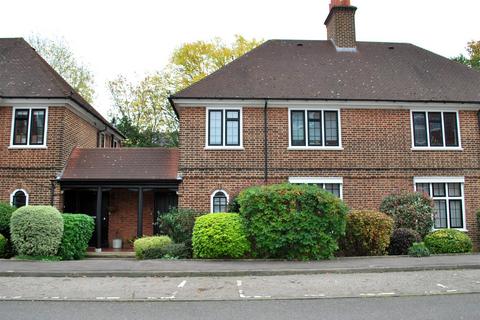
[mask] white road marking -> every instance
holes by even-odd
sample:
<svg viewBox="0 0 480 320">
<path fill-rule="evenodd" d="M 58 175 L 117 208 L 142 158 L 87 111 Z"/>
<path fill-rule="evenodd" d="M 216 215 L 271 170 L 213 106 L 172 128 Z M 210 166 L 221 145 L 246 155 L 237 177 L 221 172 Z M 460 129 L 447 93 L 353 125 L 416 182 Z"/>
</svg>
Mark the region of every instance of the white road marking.
<svg viewBox="0 0 480 320">
<path fill-rule="evenodd" d="M 457 290 L 447 290 L 447 292 L 457 292 Z"/>
<path fill-rule="evenodd" d="M 325 294 L 306 294 L 303 296 L 308 297 L 325 297 Z"/>
<path fill-rule="evenodd" d="M 115 300 L 120 299 L 120 297 L 106 297 L 107 300 Z"/>
<path fill-rule="evenodd" d="M 96 297 L 96 300 L 105 300 L 105 297 Z"/>
<path fill-rule="evenodd" d="M 393 292 L 385 292 L 381 293 L 361 293 L 360 296 L 376 297 L 381 296 L 394 295 L 397 293 Z"/>
<path fill-rule="evenodd" d="M 442 284 L 438 283 L 437 286 L 438 286 L 445 289 L 448 288 L 448 287 Z"/>
<path fill-rule="evenodd" d="M 18 299 L 22 298 L 22 296 L 13 296 L 12 299 Z"/>
<path fill-rule="evenodd" d="M 179 288 L 183 288 L 187 282 L 186 280 L 182 281 L 177 287 Z"/>
<path fill-rule="evenodd" d="M 237 280 L 237 285 L 238 287 L 242 286 L 242 281 L 241 280 Z"/>
</svg>

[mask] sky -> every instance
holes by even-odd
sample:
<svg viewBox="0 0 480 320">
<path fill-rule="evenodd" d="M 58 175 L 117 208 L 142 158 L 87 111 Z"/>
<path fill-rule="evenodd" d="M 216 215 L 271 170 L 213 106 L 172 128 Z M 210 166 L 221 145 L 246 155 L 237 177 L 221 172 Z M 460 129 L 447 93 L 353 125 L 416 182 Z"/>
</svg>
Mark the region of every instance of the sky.
<svg viewBox="0 0 480 320">
<path fill-rule="evenodd" d="M 112 103 L 106 82 L 121 74 L 135 81 L 150 73 L 160 70 L 168 63 L 172 51 L 184 43 L 199 40 L 208 40 L 218 36 L 230 42 L 237 33 L 249 38 L 267 39 L 307 39 L 326 40 L 326 29 L 323 23 L 328 14 L 329 0 L 175 0 L 84 0 L 80 1 L 60 0 L 4 0 L 1 5 L 2 11 L 0 37 L 27 37 L 34 35 L 54 39 L 64 39 L 81 62 L 94 73 L 96 96 L 93 104 L 102 114 L 107 115 Z M 451 57 L 465 52 L 467 41 L 480 40 L 480 24 L 478 20 L 480 0 L 352 0 L 352 4 L 358 7 L 356 16 L 357 40 L 365 41 L 409 42 L 447 57 Z"/>
</svg>

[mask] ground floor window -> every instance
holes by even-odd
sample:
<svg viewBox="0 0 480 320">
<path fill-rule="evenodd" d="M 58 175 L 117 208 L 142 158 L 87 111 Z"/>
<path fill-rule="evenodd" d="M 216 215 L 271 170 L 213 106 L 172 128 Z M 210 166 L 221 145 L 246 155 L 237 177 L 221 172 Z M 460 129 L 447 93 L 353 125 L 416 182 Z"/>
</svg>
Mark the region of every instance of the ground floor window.
<svg viewBox="0 0 480 320">
<path fill-rule="evenodd" d="M 211 202 L 211 212 L 215 213 L 222 212 L 227 212 L 228 200 L 228 195 L 225 191 L 221 190 L 218 190 L 212 193 Z"/>
<path fill-rule="evenodd" d="M 25 190 L 21 189 L 16 189 L 11 195 L 11 205 L 17 208 L 19 208 L 28 205 L 28 194 Z"/>
<path fill-rule="evenodd" d="M 465 229 L 464 188 L 464 178 L 452 178 L 415 178 L 415 190 L 418 192 L 423 192 L 429 195 L 434 200 L 434 228 L 439 229 L 446 228 Z"/>
<path fill-rule="evenodd" d="M 343 198 L 343 178 L 333 177 L 323 177 L 325 178 L 317 177 L 319 178 L 313 177 L 290 177 L 289 180 L 290 183 L 299 184 L 315 184 L 329 192 L 333 193 L 337 197 L 341 199 Z"/>
</svg>

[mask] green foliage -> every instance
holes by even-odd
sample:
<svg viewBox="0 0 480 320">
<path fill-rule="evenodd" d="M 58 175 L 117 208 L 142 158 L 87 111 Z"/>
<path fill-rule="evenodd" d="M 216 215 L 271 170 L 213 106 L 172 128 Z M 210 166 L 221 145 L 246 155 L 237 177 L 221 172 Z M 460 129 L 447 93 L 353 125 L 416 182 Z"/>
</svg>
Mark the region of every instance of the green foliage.
<svg viewBox="0 0 480 320">
<path fill-rule="evenodd" d="M 464 253 L 471 252 L 473 247 L 472 241 L 469 236 L 465 233 L 457 230 L 451 229 L 441 229 L 433 232 L 427 235 L 424 240 L 425 244 L 429 249 L 431 253 L 435 254 L 450 253 Z"/>
<path fill-rule="evenodd" d="M 160 234 L 164 234 L 169 236 L 176 243 L 185 243 L 187 247 L 191 247 L 192 235 L 196 217 L 203 215 L 198 212 L 192 209 L 183 209 L 173 208 L 168 212 L 159 216 L 157 222 L 159 229 Z"/>
<path fill-rule="evenodd" d="M 452 58 L 452 60 L 456 61 L 465 65 L 472 68 L 479 69 L 480 69 L 480 41 L 472 41 L 470 42 L 469 42 L 466 49 L 467 49 L 468 57 L 462 54 L 456 57 Z"/>
<path fill-rule="evenodd" d="M 64 228 L 62 216 L 56 208 L 49 206 L 26 206 L 18 209 L 12 214 L 10 227 L 11 233 L 11 239 L 16 251 L 19 255 L 36 256 L 52 256 L 56 255 L 61 242 Z"/>
<path fill-rule="evenodd" d="M 397 194 L 393 194 L 384 198 L 380 207 L 380 211 L 386 213 L 394 219 L 395 225 L 394 224 L 395 229 L 404 228 L 415 230 L 423 237 L 429 233 L 433 226 L 433 202 L 426 194 L 418 193 L 405 192 Z"/>
<path fill-rule="evenodd" d="M 6 203 L 4 203 L 0 202 L 0 233 L 4 235 L 5 237 L 9 238 L 10 232 L 10 221 L 12 213 L 16 210 L 16 208 Z"/>
<path fill-rule="evenodd" d="M 145 237 L 135 240 L 134 245 L 134 249 L 137 259 L 144 259 L 145 251 L 150 249 L 157 248 L 163 248 L 168 245 L 172 244 L 172 240 L 167 236 L 152 236 L 150 237 Z"/>
<path fill-rule="evenodd" d="M 147 248 L 144 252 L 144 259 L 184 259 L 191 257 L 190 249 L 186 247 L 184 243 L 172 243 L 162 247 L 155 247 Z"/>
<path fill-rule="evenodd" d="M 242 220 L 238 214 L 232 213 L 211 213 L 197 218 L 194 227 L 192 240 L 194 257 L 199 258 L 242 258 L 250 249 L 250 245 L 246 237 Z"/>
<path fill-rule="evenodd" d="M 415 230 L 403 228 L 395 229 L 391 237 L 389 249 L 389 255 L 404 255 L 408 254 L 409 249 L 413 243 L 421 242 L 421 238 L 419 234 Z"/>
<path fill-rule="evenodd" d="M 394 224 L 393 219 L 381 212 L 369 211 L 352 211 L 347 216 L 347 220 L 346 233 L 344 241 L 344 247 L 346 255 L 361 256 L 370 256 L 385 255 L 389 246 Z"/>
<path fill-rule="evenodd" d="M 58 255 L 64 260 L 78 260 L 83 258 L 88 247 L 89 240 L 91 239 L 95 227 L 94 219 L 90 216 L 83 214 L 61 214 L 64 222 L 64 230 L 61 244 L 58 251 Z"/>
<path fill-rule="evenodd" d="M 1 233 L 0 236 L 0 258 L 4 258 L 5 256 L 7 244 L 7 240 Z"/>
<path fill-rule="evenodd" d="M 425 246 L 424 242 L 421 242 L 417 243 L 413 243 L 411 247 L 408 250 L 408 254 L 413 257 L 426 257 L 430 256 L 430 252 L 428 248 Z"/>
<path fill-rule="evenodd" d="M 253 255 L 260 258 L 273 258 L 305 260 L 330 258 L 338 248 L 338 239 L 345 233 L 345 217 L 348 209 L 342 201 L 330 193 L 314 185 L 279 184 L 275 185 L 248 188 L 242 191 L 237 197 L 240 208 L 240 213 L 244 220 L 248 237 L 252 243 Z"/>
</svg>

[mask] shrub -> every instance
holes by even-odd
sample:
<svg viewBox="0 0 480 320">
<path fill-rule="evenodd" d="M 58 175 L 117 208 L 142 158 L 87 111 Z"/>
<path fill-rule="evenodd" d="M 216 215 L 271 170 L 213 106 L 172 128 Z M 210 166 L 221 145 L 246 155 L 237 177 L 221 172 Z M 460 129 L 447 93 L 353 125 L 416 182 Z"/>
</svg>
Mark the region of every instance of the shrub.
<svg viewBox="0 0 480 320">
<path fill-rule="evenodd" d="M 190 256 L 189 248 L 186 247 L 184 243 L 172 243 L 163 247 L 157 247 L 147 248 L 144 252 L 144 259 L 152 259 L 171 258 L 182 259 L 189 258 Z"/>
<path fill-rule="evenodd" d="M 408 254 L 413 257 L 425 257 L 430 256 L 430 252 L 423 242 L 418 242 L 420 243 L 413 243 L 412 245 L 408 250 Z"/>
<path fill-rule="evenodd" d="M 7 240 L 1 233 L 0 236 L 0 258 L 4 258 L 5 256 L 7 244 Z"/>
<path fill-rule="evenodd" d="M 467 234 L 457 230 L 451 229 L 441 229 L 433 232 L 427 235 L 424 240 L 426 246 L 427 246 L 431 253 L 435 254 L 450 253 L 462 253 L 471 252 L 473 246 L 471 240 Z"/>
<path fill-rule="evenodd" d="M 12 213 L 16 210 L 16 208 L 12 206 L 8 205 L 10 204 L 0 202 L 0 233 L 6 237 L 7 238 L 9 238 L 10 232 L 10 221 Z"/>
<path fill-rule="evenodd" d="M 64 230 L 61 244 L 58 251 L 58 255 L 64 260 L 77 260 L 83 258 L 88 247 L 89 240 L 91 239 L 94 229 L 95 224 L 93 218 L 90 216 L 82 214 L 61 214 L 64 222 Z"/>
<path fill-rule="evenodd" d="M 239 258 L 244 256 L 250 249 L 250 245 L 246 237 L 244 226 L 242 220 L 238 214 L 232 213 L 212 213 L 197 218 L 194 228 L 192 241 L 194 257 L 199 258 Z"/>
<path fill-rule="evenodd" d="M 394 224 L 395 229 L 404 228 L 412 229 L 418 232 L 422 238 L 430 232 L 433 226 L 433 202 L 426 194 L 420 193 L 416 193 L 402 192 L 404 193 L 395 194 L 388 196 L 383 200 L 379 211 L 386 213 L 394 219 L 395 225 Z"/>
<path fill-rule="evenodd" d="M 49 206 L 26 206 L 18 209 L 12 214 L 10 226 L 11 232 L 11 239 L 16 251 L 19 255 L 34 256 L 52 256 L 56 255 L 62 239 L 64 225 L 62 217 L 56 208 Z"/>
<path fill-rule="evenodd" d="M 347 255 L 363 256 L 380 255 L 386 254 L 389 245 L 394 223 L 392 218 L 381 212 L 369 211 L 352 211 L 347 216 L 347 220 L 346 235 L 344 241 L 344 248 Z"/>
<path fill-rule="evenodd" d="M 343 202 L 330 193 L 315 185 L 280 184 L 267 186 L 253 187 L 244 190 L 237 196 L 240 207 L 240 214 L 244 218 L 247 234 L 252 244 L 254 257 L 269 258 L 296 259 L 301 260 L 330 258 L 338 248 L 338 239 L 345 233 L 345 217 L 348 210 Z"/>
<path fill-rule="evenodd" d="M 415 230 L 403 228 L 395 229 L 391 237 L 389 249 L 389 254 L 394 255 L 404 255 L 408 254 L 408 251 L 412 244 L 417 242 L 421 242 L 421 238 L 419 234 Z"/>
<path fill-rule="evenodd" d="M 145 237 L 135 240 L 134 244 L 134 248 L 135 254 L 138 259 L 144 259 L 144 255 L 145 251 L 154 248 L 163 248 L 168 245 L 172 243 L 172 240 L 167 236 L 153 236 L 149 237 Z"/>
</svg>

